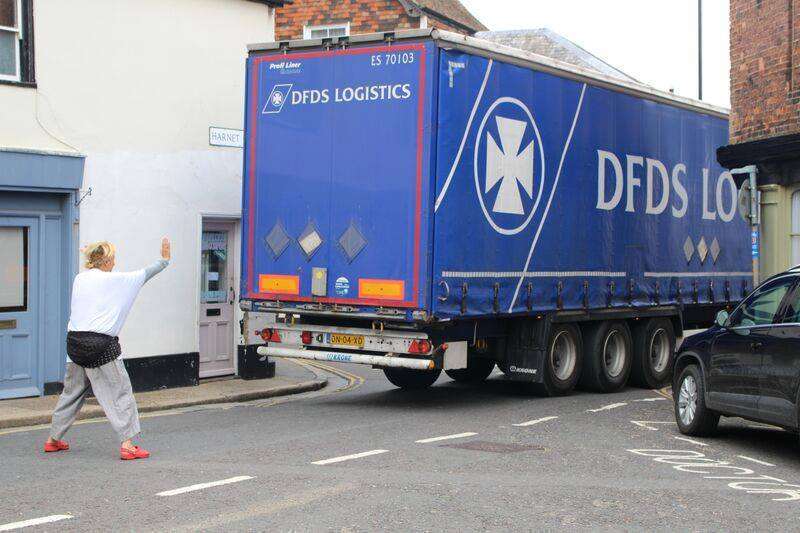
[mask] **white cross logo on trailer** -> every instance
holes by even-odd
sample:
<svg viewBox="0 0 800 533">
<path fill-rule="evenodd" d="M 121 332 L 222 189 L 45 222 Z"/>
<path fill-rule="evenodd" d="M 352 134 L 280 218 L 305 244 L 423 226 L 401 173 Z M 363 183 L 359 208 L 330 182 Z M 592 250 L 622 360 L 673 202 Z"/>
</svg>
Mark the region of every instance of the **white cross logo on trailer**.
<svg viewBox="0 0 800 533">
<path fill-rule="evenodd" d="M 262 114 L 276 114 L 281 112 L 290 94 L 293 84 L 278 84 L 273 87 L 262 111 Z"/>
<path fill-rule="evenodd" d="M 520 191 L 518 185 L 522 187 L 528 197 L 532 199 L 533 193 L 534 163 L 534 140 L 530 142 L 524 150 L 520 151 L 524 134 L 527 128 L 527 122 L 504 117 L 497 115 L 496 121 L 500 139 L 500 147 L 495 141 L 491 133 L 486 132 L 487 152 L 485 193 L 489 192 L 500 182 L 499 189 L 492 210 L 493 212 L 520 215 L 525 214 Z"/>
<path fill-rule="evenodd" d="M 526 105 L 518 99 L 507 97 L 498 98 L 489 108 L 478 130 L 473 163 L 476 191 L 484 216 L 495 231 L 505 235 L 514 235 L 525 229 L 535 214 L 542 195 L 545 178 L 545 159 L 540 134 L 532 114 Z M 496 127 L 496 132 L 488 127 Z"/>
</svg>

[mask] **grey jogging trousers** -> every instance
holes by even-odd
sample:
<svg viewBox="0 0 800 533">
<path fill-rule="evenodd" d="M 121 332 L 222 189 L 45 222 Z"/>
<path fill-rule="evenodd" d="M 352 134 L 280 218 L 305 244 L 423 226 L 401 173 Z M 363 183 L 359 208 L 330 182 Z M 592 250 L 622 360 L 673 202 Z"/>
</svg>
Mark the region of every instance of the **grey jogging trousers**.
<svg viewBox="0 0 800 533">
<path fill-rule="evenodd" d="M 90 387 L 111 424 L 121 443 L 140 433 L 140 425 L 138 412 L 129 377 L 122 361 L 123 360 L 119 358 L 97 368 L 85 368 L 71 362 L 67 363 L 64 387 L 52 417 L 51 438 L 60 440 L 75 421 L 88 393 Z"/>
</svg>

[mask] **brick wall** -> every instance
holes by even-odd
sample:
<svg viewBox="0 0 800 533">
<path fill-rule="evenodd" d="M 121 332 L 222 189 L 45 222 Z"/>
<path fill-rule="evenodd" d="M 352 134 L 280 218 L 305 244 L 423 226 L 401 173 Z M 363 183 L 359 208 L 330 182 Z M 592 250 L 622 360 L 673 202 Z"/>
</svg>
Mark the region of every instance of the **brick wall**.
<svg viewBox="0 0 800 533">
<path fill-rule="evenodd" d="M 800 0 L 730 0 L 731 38 L 731 144 L 739 143 L 800 132 L 800 45 Z"/>
<path fill-rule="evenodd" d="M 350 34 L 358 34 L 389 31 L 400 29 L 420 28 L 421 18 L 410 16 L 398 0 L 294 0 L 293 4 L 286 4 L 281 8 L 276 9 L 275 24 L 276 40 L 302 39 L 304 26 L 318 26 L 350 21 Z M 464 33 L 464 30 L 449 26 L 445 22 L 429 17 L 428 26 L 446 30 Z"/>
<path fill-rule="evenodd" d="M 276 40 L 303 39 L 303 29 L 305 25 L 316 26 L 349 21 L 351 34 L 356 34 L 389 31 L 399 28 L 419 28 L 420 19 L 410 17 L 403 6 L 396 0 L 295 0 L 293 4 L 287 4 L 283 7 L 276 9 L 275 27 Z"/>
</svg>

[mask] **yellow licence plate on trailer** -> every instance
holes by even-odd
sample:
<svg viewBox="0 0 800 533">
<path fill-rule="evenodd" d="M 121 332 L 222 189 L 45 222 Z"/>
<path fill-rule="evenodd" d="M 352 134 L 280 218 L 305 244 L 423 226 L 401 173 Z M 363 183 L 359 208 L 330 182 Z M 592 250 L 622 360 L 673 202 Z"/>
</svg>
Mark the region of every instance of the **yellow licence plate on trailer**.
<svg viewBox="0 0 800 533">
<path fill-rule="evenodd" d="M 359 347 L 360 348 L 364 346 L 364 336 L 360 335 L 330 334 L 330 344 Z"/>
</svg>

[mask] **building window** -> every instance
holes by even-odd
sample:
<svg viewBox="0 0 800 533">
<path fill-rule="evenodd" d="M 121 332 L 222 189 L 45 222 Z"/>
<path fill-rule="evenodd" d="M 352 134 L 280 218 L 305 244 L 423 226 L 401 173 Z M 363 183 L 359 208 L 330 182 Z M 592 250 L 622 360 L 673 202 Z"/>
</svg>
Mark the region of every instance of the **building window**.
<svg viewBox="0 0 800 533">
<path fill-rule="evenodd" d="M 31 0 L 0 0 L 0 81 L 33 82 L 34 78 L 33 60 L 32 17 Z"/>
<path fill-rule="evenodd" d="M 350 22 L 342 23 L 328 25 L 314 26 L 304 26 L 304 39 L 319 39 L 336 37 L 349 36 L 350 34 Z"/>
<path fill-rule="evenodd" d="M 792 195 L 791 208 L 791 242 L 792 264 L 793 266 L 800 265 L 800 190 L 796 190 Z"/>
<path fill-rule="evenodd" d="M 0 227 L 0 249 L 4 250 L 0 257 L 0 313 L 11 312 L 21 312 L 27 310 L 28 268 L 28 227 Z"/>
</svg>

